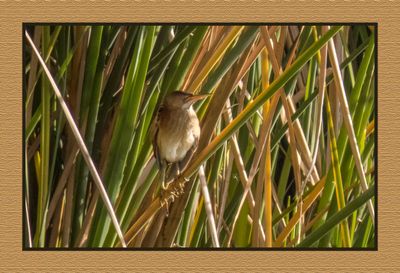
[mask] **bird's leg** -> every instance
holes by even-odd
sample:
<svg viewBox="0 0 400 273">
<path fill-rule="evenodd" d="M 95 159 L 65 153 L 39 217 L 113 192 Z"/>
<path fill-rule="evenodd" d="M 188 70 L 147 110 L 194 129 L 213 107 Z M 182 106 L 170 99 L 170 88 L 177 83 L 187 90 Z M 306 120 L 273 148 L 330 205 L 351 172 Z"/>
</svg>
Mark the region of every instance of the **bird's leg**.
<svg viewBox="0 0 400 273">
<path fill-rule="evenodd" d="M 189 181 L 190 180 L 185 177 L 183 177 L 184 180 L 179 183 L 179 188 L 181 194 L 182 192 L 183 194 L 184 190 L 185 183 Z M 184 163 L 182 162 L 178 162 L 177 165 L 177 176 L 180 176 L 181 172 L 181 167 L 182 169 L 181 163 Z"/>
<path fill-rule="evenodd" d="M 160 171 L 161 175 L 161 186 L 164 191 L 167 189 L 166 180 L 165 182 L 166 178 L 166 162 L 164 161 L 161 162 L 161 167 Z"/>
<path fill-rule="evenodd" d="M 178 163 L 178 167 L 179 169 L 183 169 L 185 166 L 186 164 L 187 163 L 182 161 Z M 189 178 L 188 178 L 184 176 L 183 178 L 185 182 L 189 182 Z"/>
<path fill-rule="evenodd" d="M 169 211 L 169 203 L 168 201 L 169 197 L 167 189 L 168 189 L 168 185 L 166 183 L 166 163 L 163 159 L 163 161 L 161 161 L 160 172 L 161 187 L 160 194 L 160 202 L 162 207 L 166 206 L 165 207 L 166 213 L 166 217 L 168 217 Z"/>
</svg>

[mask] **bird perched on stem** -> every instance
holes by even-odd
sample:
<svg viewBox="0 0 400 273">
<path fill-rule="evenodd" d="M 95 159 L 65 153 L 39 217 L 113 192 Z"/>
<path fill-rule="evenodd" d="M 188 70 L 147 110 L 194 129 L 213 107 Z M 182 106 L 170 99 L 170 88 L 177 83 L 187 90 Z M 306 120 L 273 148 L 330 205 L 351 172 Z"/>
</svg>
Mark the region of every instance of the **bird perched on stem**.
<svg viewBox="0 0 400 273">
<path fill-rule="evenodd" d="M 192 106 L 195 102 L 207 97 L 209 95 L 195 95 L 180 91 L 175 91 L 166 96 L 153 121 L 150 131 L 151 133 L 154 155 L 160 169 L 162 185 L 163 190 L 167 189 L 165 174 L 168 163 L 177 163 L 178 174 L 183 166 L 179 165 L 188 157 L 191 156 L 197 147 L 199 136 L 200 138 L 200 127 L 198 118 Z"/>
</svg>

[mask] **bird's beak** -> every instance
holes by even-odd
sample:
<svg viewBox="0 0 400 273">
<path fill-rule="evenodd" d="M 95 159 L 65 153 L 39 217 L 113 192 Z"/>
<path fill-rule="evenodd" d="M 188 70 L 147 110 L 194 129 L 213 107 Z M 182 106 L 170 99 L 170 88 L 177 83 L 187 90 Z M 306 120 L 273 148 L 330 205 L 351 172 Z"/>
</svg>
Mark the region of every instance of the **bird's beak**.
<svg viewBox="0 0 400 273">
<path fill-rule="evenodd" d="M 202 95 L 194 95 L 187 98 L 187 102 L 188 102 L 192 104 L 196 102 L 197 101 L 207 98 L 210 94 L 206 94 Z"/>
</svg>

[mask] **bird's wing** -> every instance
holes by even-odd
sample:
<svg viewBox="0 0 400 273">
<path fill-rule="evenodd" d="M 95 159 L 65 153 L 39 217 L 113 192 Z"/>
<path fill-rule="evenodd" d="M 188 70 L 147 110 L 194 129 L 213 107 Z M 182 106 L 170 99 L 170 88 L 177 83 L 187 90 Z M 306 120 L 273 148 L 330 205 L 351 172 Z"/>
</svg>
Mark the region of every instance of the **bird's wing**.
<svg viewBox="0 0 400 273">
<path fill-rule="evenodd" d="M 154 117 L 150 127 L 150 135 L 153 148 L 153 152 L 159 168 L 161 168 L 162 164 L 161 160 L 162 160 L 160 155 L 158 146 L 157 141 L 159 126 L 160 119 L 159 121 L 159 119 L 161 111 L 162 113 L 163 106 L 160 106 L 155 116 Z"/>
</svg>

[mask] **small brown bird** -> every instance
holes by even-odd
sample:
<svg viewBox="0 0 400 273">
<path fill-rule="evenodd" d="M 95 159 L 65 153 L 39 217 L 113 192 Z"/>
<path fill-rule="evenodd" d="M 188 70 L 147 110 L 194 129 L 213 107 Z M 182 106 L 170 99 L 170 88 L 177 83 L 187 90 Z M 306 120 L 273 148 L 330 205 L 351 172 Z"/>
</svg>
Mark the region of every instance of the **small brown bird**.
<svg viewBox="0 0 400 273">
<path fill-rule="evenodd" d="M 178 175 L 181 167 L 180 164 L 187 156 L 191 156 L 197 147 L 200 131 L 199 121 L 195 112 L 192 106 L 195 102 L 205 98 L 209 95 L 194 95 L 180 91 L 176 91 L 167 95 L 162 103 L 152 124 L 151 133 L 154 155 L 157 161 L 162 177 L 162 188 L 166 190 L 165 179 L 165 174 L 168 163 L 178 163 Z"/>
</svg>

